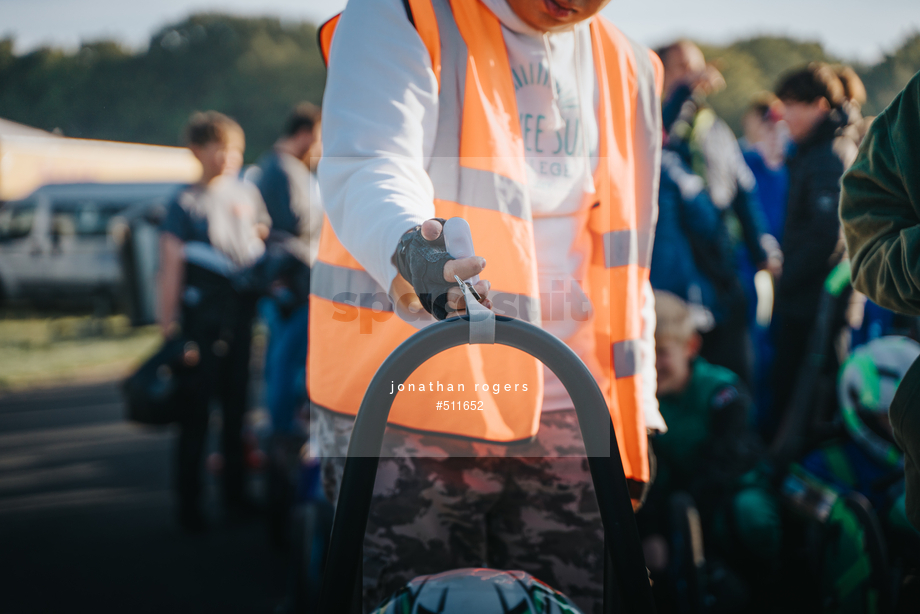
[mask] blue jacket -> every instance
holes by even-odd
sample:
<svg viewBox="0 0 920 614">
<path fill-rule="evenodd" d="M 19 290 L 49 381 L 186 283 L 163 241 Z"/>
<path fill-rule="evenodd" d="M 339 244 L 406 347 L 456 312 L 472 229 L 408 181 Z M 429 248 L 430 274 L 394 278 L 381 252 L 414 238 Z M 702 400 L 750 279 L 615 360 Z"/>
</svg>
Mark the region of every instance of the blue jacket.
<svg viewBox="0 0 920 614">
<path fill-rule="evenodd" d="M 702 179 L 693 173 L 676 152 L 667 149 L 663 152 L 659 196 L 659 214 L 651 264 L 650 281 L 655 289 L 668 291 L 690 302 L 699 303 L 711 311 L 718 322 L 725 316 L 725 306 L 720 304 L 718 288 L 720 284 L 707 273 L 725 249 L 730 250 L 730 242 L 718 211 L 709 198 Z"/>
<path fill-rule="evenodd" d="M 759 199 L 766 224 L 766 231 L 782 243 L 783 231 L 789 187 L 789 175 L 788 170 L 784 165 L 778 169 L 771 169 L 764 160 L 761 154 L 755 149 L 743 149 L 744 160 L 754 175 L 757 183 Z"/>
<path fill-rule="evenodd" d="M 261 170 L 261 175 L 257 184 L 272 221 L 272 229 L 280 230 L 295 236 L 299 235 L 300 225 L 299 212 L 292 210 L 290 181 L 286 171 L 282 167 L 280 157 L 276 151 L 272 150 L 263 155 L 258 164 Z"/>
<path fill-rule="evenodd" d="M 732 131 L 724 121 L 716 116 L 704 100 L 695 98 L 689 86 L 684 85 L 675 89 L 671 96 L 663 102 L 663 125 L 668 146 L 682 155 L 692 171 L 704 178 L 710 187 L 718 184 L 720 193 L 727 189 L 735 195 L 730 202 L 719 203 L 717 208 L 723 210 L 723 222 L 729 230 L 729 237 L 733 245 L 745 245 L 752 262 L 757 263 L 765 261 L 769 257 L 760 241 L 767 229 L 754 176 L 745 162 L 739 145 Z M 709 124 L 704 117 L 715 119 Z"/>
</svg>

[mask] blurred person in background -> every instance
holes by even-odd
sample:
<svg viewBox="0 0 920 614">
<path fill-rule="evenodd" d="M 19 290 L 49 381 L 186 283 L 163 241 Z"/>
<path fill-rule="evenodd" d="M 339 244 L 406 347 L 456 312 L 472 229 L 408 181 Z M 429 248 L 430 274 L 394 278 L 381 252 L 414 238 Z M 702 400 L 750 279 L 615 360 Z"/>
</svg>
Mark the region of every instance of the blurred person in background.
<svg viewBox="0 0 920 614">
<path fill-rule="evenodd" d="M 659 211 L 651 264 L 650 279 L 653 288 L 671 293 L 688 302 L 694 313 L 699 329 L 708 331 L 731 318 L 733 309 L 743 302 L 743 290 L 734 263 L 733 246 L 718 209 L 712 203 L 702 178 L 693 173 L 688 160 L 683 159 L 680 152 L 666 147 L 663 151 L 659 192 Z"/>
<path fill-rule="evenodd" d="M 242 165 L 245 142 L 242 129 L 233 119 L 213 111 L 193 114 L 184 131 L 184 141 L 202 165 L 201 179 L 181 191 L 170 203 L 161 226 L 159 284 L 159 322 L 164 336 L 180 335 L 196 343 L 200 353 L 193 384 L 184 389 L 176 463 L 176 485 L 180 525 L 195 533 L 207 527 L 201 510 L 202 460 L 209 420 L 209 403 L 212 396 L 218 397 L 222 407 L 223 499 L 229 512 L 240 515 L 252 510 L 245 493 L 242 425 L 248 399 L 251 328 L 255 310 L 255 296 L 236 291 L 227 276 L 253 263 L 262 255 L 270 221 L 257 188 L 236 178 Z"/>
<path fill-rule="evenodd" d="M 256 181 L 272 221 L 272 231 L 267 241 L 266 278 L 272 280 L 265 296 L 259 303 L 259 315 L 269 329 L 264 368 L 264 401 L 270 417 L 271 433 L 269 437 L 266 498 L 270 534 L 274 544 L 282 549 L 287 542 L 291 509 L 297 494 L 294 477 L 305 438 L 305 422 L 298 419 L 308 400 L 306 376 L 309 318 L 309 295 L 312 265 L 317 253 L 323 214 L 315 171 L 321 152 L 321 108 L 309 103 L 302 103 L 293 109 L 286 121 L 283 134 L 259 162 L 260 172 Z"/>
<path fill-rule="evenodd" d="M 781 247 L 788 195 L 789 177 L 785 162 L 790 143 L 786 126 L 782 119 L 782 104 L 772 93 L 766 92 L 754 98 L 742 118 L 744 137 L 740 140 L 745 162 L 753 173 L 758 187 L 758 193 L 768 233 L 777 239 Z M 758 325 L 756 319 L 759 298 L 755 284 L 756 267 L 749 258 L 745 250 L 740 249 L 736 252 L 740 274 L 748 303 L 747 317 L 753 340 L 755 364 L 754 382 L 752 386 L 759 424 L 763 421 L 772 401 L 770 377 L 774 350 L 771 333 L 768 327 Z"/>
<path fill-rule="evenodd" d="M 920 557 L 920 534 L 906 521 L 904 485 L 904 453 L 896 447 L 889 414 L 891 402 L 899 385 L 911 366 L 920 356 L 920 344 L 910 338 L 899 336 L 882 336 L 856 349 L 842 365 L 838 379 L 841 420 L 844 427 L 842 435 L 822 444 L 820 448 L 811 451 L 800 463 L 804 469 L 839 492 L 858 491 L 868 499 L 884 524 L 891 523 L 911 537 L 915 549 L 914 558 Z"/>
<path fill-rule="evenodd" d="M 784 118 L 796 150 L 787 161 L 790 183 L 783 242 L 785 261 L 783 273 L 777 287 L 774 311 L 776 350 L 773 375 L 774 406 L 765 431 L 769 439 L 780 424 L 789 403 L 814 325 L 820 298 L 826 278 L 842 257 L 837 206 L 840 194 L 840 178 L 856 156 L 856 143 L 846 134 L 850 120 L 844 108 L 844 87 L 833 68 L 824 63 L 814 63 L 783 76 L 775 92 L 784 105 Z M 835 356 L 828 368 L 837 371 Z"/>
<path fill-rule="evenodd" d="M 874 117 L 863 117 L 862 108 L 867 99 L 867 93 L 864 84 L 854 69 L 847 65 L 833 65 L 834 70 L 841 82 L 844 100 L 841 106 L 848 119 L 848 124 L 846 128 L 848 138 L 854 141 L 857 146 L 861 144 Z"/>
<path fill-rule="evenodd" d="M 306 365 L 309 313 L 308 300 L 310 281 L 310 268 L 317 253 L 323 214 L 315 171 L 321 153 L 320 108 L 307 102 L 297 106 L 287 119 L 284 132 L 271 151 L 263 155 L 259 162 L 261 173 L 256 182 L 272 221 L 271 243 L 279 242 L 297 259 L 276 286 L 271 296 L 260 303 L 260 314 L 269 327 L 269 336 L 265 368 L 266 404 L 271 416 L 273 431 L 287 433 L 294 431 L 296 414 L 306 401 Z"/>
<path fill-rule="evenodd" d="M 729 127 L 706 103 L 706 96 L 724 86 L 724 80 L 714 67 L 707 65 L 702 50 L 689 40 L 680 40 L 658 51 L 665 69 L 663 117 L 667 146 L 681 154 L 696 174 L 702 178 L 713 204 L 717 207 L 735 246 L 744 245 L 758 269 L 766 269 L 777 276 L 781 270 L 782 256 L 777 242 L 766 230 L 757 195 L 756 182 L 744 159 L 736 138 Z M 751 383 L 753 355 L 746 316 L 746 303 L 743 293 L 727 311 L 728 316 L 713 329 L 704 334 L 702 354 L 711 362 L 731 369 L 747 383 Z M 737 269 L 735 262 L 725 262 L 724 266 Z"/>
<path fill-rule="evenodd" d="M 758 187 L 758 194 L 766 225 L 766 231 L 782 244 L 782 235 L 788 191 L 788 171 L 785 165 L 786 155 L 790 145 L 787 128 L 782 121 L 782 103 L 771 93 L 765 93 L 755 98 L 749 106 L 742 119 L 744 136 L 740 143 L 745 161 L 753 173 Z"/>
<path fill-rule="evenodd" d="M 915 317 L 920 315 L 920 201 L 920 110 L 920 73 L 918 73 L 888 107 L 872 122 L 855 163 L 843 178 L 840 202 L 840 214 L 849 254 L 854 287 L 882 307 Z M 920 528 L 920 377 L 920 363 L 915 362 L 904 375 L 888 412 L 894 440 L 904 455 L 906 483 L 906 514 L 913 526 Z"/>
<path fill-rule="evenodd" d="M 737 375 L 724 368 L 709 363 L 698 355 L 701 341 L 688 305 L 674 294 L 655 290 L 657 320 L 656 341 L 659 404 L 669 430 L 652 438 L 652 443 L 657 460 L 657 478 L 646 505 L 638 516 L 652 578 L 666 580 L 667 552 L 662 536 L 671 534 L 674 528 L 669 526 L 670 499 L 678 492 L 688 492 L 700 514 L 707 561 L 729 561 L 755 589 L 769 584 L 778 570 L 782 540 L 782 525 L 779 505 L 768 484 L 757 468 L 763 457 L 763 445 L 750 426 L 751 399 L 746 388 Z M 715 596 L 735 592 L 720 586 L 729 581 L 724 573 L 712 573 L 713 581 L 708 588 Z M 737 608 L 724 611 L 750 611 L 737 602 Z M 730 582 L 737 585 L 740 581 L 730 574 Z"/>
</svg>

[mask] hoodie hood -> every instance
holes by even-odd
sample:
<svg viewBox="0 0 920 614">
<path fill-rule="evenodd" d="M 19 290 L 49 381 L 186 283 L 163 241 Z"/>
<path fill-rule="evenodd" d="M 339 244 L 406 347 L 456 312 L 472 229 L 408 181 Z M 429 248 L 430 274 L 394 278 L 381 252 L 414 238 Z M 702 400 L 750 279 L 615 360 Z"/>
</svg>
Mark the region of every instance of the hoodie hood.
<svg viewBox="0 0 920 614">
<path fill-rule="evenodd" d="M 533 28 L 527 24 L 515 13 L 506 0 L 481 0 L 486 7 L 499 19 L 503 26 L 516 33 L 536 37 L 541 37 L 543 33 Z"/>
</svg>

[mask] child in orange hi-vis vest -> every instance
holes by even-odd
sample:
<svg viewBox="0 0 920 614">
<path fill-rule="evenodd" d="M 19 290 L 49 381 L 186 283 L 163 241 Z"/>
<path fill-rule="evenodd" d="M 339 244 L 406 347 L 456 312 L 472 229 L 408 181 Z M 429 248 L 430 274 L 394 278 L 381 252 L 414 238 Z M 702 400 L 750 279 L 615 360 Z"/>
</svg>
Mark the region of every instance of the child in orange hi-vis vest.
<svg viewBox="0 0 920 614">
<path fill-rule="evenodd" d="M 326 218 L 312 281 L 308 385 L 312 399 L 312 453 L 324 457 L 328 494 L 336 495 L 353 420 L 370 379 L 388 354 L 418 328 L 465 309 L 461 296 L 449 287 L 454 275 L 482 278 L 475 288 L 493 311 L 538 324 L 564 341 L 586 363 L 605 396 L 635 506 L 650 483 L 647 430 L 666 430 L 655 401 L 654 301 L 647 275 L 655 224 L 661 140 L 660 104 L 661 66 L 656 56 L 598 16 L 604 0 L 573 2 L 410 0 L 351 0 L 346 11 L 325 26 L 319 35 L 329 67 L 324 103 L 323 159 L 318 167 Z M 603 590 L 603 532 L 574 409 L 561 381 L 531 357 L 504 345 L 457 347 L 420 366 L 394 400 L 365 541 L 364 604 L 367 609 L 416 575 L 460 567 L 520 568 L 566 593 L 586 612 L 598 611 Z M 440 220 L 463 216 L 470 224 L 477 255 L 456 261 L 424 249 L 412 232 L 432 241 L 441 235 Z M 443 403 L 467 403 L 474 410 L 444 410 Z"/>
</svg>

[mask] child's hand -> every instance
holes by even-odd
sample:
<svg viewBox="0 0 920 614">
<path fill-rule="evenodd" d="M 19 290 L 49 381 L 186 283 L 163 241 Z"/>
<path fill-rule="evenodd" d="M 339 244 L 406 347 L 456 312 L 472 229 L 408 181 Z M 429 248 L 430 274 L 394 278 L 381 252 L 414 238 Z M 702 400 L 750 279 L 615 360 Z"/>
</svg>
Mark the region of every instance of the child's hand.
<svg viewBox="0 0 920 614">
<path fill-rule="evenodd" d="M 480 273 L 485 268 L 486 260 L 478 256 L 456 259 L 447 254 L 442 235 L 442 220 L 430 219 L 415 229 L 408 231 L 400 241 L 394 259 L 401 276 L 410 283 L 422 307 L 438 319 L 443 319 L 465 313 L 466 306 L 462 291 L 456 283 L 455 276 L 467 279 Z M 481 298 L 480 302 L 489 309 L 492 305 L 487 296 L 491 286 L 487 280 L 481 280 L 473 286 Z M 409 310 L 415 303 L 410 301 Z"/>
</svg>

